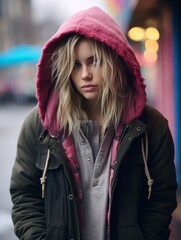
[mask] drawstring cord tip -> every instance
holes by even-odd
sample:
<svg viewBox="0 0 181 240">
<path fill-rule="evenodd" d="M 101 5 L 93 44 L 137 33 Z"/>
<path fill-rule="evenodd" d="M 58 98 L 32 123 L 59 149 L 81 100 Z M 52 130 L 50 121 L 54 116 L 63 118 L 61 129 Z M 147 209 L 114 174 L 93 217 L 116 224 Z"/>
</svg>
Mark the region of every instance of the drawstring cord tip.
<svg viewBox="0 0 181 240">
<path fill-rule="evenodd" d="M 148 201 L 151 197 L 152 187 L 154 181 L 153 180 L 150 175 L 147 163 L 148 159 L 148 136 L 146 131 L 145 133 L 145 142 L 144 144 L 144 140 L 142 137 L 141 142 L 141 147 L 142 153 L 145 169 L 145 174 L 147 178 L 148 190 Z"/>
<path fill-rule="evenodd" d="M 41 177 L 40 180 L 40 182 L 42 186 L 42 198 L 44 198 L 45 194 L 45 187 L 46 179 L 46 175 L 45 177 Z"/>
<path fill-rule="evenodd" d="M 45 163 L 45 167 L 44 168 L 42 177 L 40 178 L 40 182 L 42 186 L 42 198 L 46 197 L 45 196 L 45 188 L 46 180 L 47 176 L 46 175 L 48 167 L 49 160 L 50 156 L 50 149 L 48 149 L 47 155 Z"/>
<path fill-rule="evenodd" d="M 152 187 L 154 181 L 152 180 L 154 179 L 149 179 L 148 182 L 148 188 L 149 186 L 148 193 L 148 199 L 152 198 L 151 197 Z"/>
</svg>

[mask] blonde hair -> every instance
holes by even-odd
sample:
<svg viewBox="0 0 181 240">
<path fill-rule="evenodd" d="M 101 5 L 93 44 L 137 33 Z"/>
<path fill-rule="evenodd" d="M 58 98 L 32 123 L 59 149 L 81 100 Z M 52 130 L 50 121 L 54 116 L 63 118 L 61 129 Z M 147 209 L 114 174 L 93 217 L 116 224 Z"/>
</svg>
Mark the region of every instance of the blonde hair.
<svg viewBox="0 0 181 240">
<path fill-rule="evenodd" d="M 87 115 L 83 105 L 82 97 L 75 88 L 72 83 L 70 75 L 71 75 L 75 62 L 75 48 L 81 40 L 86 39 L 89 43 L 93 52 L 94 59 L 96 59 L 97 70 L 101 72 L 102 76 L 101 81 L 99 81 L 100 90 L 101 112 L 103 120 L 103 128 L 104 130 L 109 123 L 113 123 L 116 128 L 120 120 L 124 121 L 125 113 L 127 107 L 131 101 L 133 89 L 132 87 L 126 78 L 126 71 L 125 64 L 114 50 L 103 43 L 77 34 L 66 37 L 61 44 L 52 55 L 52 77 L 55 82 L 56 80 L 56 87 L 59 98 L 59 102 L 57 112 L 57 119 L 60 123 L 61 129 L 67 129 L 70 135 L 75 129 L 79 128 L 79 120 L 88 120 Z"/>
</svg>

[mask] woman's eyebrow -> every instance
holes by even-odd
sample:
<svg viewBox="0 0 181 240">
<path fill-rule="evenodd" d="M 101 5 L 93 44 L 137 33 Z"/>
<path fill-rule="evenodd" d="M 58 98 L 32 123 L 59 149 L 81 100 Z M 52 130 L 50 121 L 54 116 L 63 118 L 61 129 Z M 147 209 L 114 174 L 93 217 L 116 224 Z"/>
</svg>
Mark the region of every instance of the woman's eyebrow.
<svg viewBox="0 0 181 240">
<path fill-rule="evenodd" d="M 93 54 L 92 56 L 88 57 L 87 60 L 90 61 L 88 60 L 93 60 L 94 58 Z"/>
<path fill-rule="evenodd" d="M 94 60 L 95 57 L 92 55 L 90 57 L 86 58 L 86 61 L 89 61 Z M 80 62 L 80 60 L 79 59 L 75 59 L 75 62 Z"/>
</svg>

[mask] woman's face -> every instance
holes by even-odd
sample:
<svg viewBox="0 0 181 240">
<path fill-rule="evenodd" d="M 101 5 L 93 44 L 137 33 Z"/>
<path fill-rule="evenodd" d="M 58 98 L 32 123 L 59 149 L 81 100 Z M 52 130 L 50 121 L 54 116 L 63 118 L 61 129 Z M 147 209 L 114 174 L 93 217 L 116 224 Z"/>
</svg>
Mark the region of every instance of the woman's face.
<svg viewBox="0 0 181 240">
<path fill-rule="evenodd" d="M 86 100 L 91 101 L 98 100 L 99 92 L 100 91 L 99 84 L 100 79 L 101 75 L 99 70 L 97 69 L 95 55 L 94 57 L 93 52 L 89 43 L 86 39 L 84 39 L 79 42 L 75 48 L 75 61 L 73 70 L 71 74 L 71 79 L 77 90 Z"/>
</svg>

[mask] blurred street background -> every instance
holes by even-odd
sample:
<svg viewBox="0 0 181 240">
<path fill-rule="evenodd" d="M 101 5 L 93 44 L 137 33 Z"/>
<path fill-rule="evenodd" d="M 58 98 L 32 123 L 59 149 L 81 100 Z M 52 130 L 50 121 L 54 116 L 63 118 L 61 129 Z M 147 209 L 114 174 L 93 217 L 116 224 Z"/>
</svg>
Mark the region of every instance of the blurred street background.
<svg viewBox="0 0 181 240">
<path fill-rule="evenodd" d="M 179 125 L 181 121 L 180 95 L 181 89 L 180 78 L 180 64 L 181 50 L 180 46 L 181 38 L 180 34 L 181 22 L 177 0 L 85 0 L 70 0 L 66 1 L 60 0 L 0 0 L 0 157 L 0 240 L 16 240 L 13 230 L 13 226 L 11 218 L 11 211 L 12 205 L 9 190 L 10 178 L 13 164 L 15 159 L 17 138 L 23 121 L 28 112 L 36 105 L 35 91 L 36 67 L 44 44 L 57 30 L 63 21 L 77 11 L 96 5 L 111 15 L 118 23 L 134 50 L 141 67 L 142 72 L 147 88 L 148 103 L 160 110 L 168 120 L 175 144 L 175 162 L 177 174 L 178 188 L 178 206 L 173 215 L 173 220 L 170 226 L 171 230 L 170 240 L 181 240 L 181 149 L 180 147 L 181 129 Z"/>
</svg>

